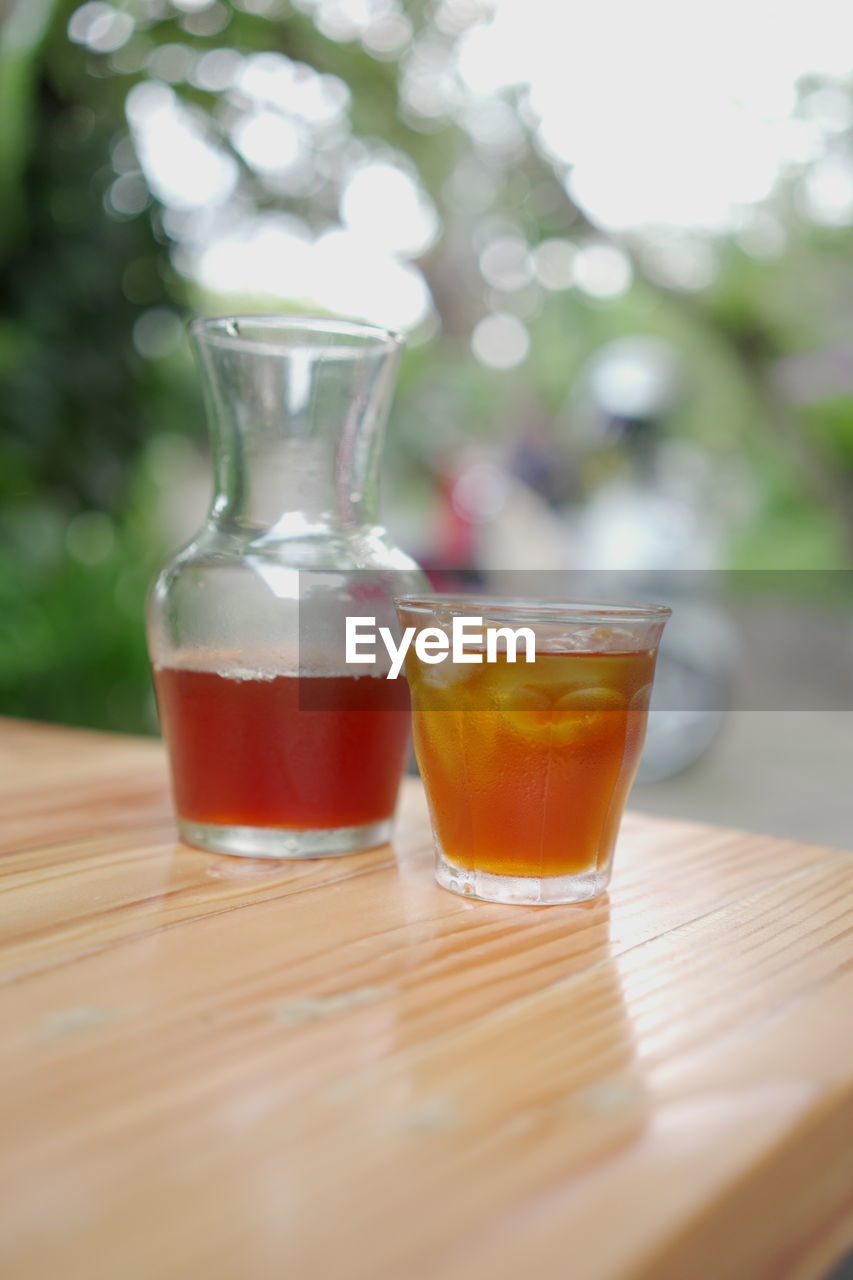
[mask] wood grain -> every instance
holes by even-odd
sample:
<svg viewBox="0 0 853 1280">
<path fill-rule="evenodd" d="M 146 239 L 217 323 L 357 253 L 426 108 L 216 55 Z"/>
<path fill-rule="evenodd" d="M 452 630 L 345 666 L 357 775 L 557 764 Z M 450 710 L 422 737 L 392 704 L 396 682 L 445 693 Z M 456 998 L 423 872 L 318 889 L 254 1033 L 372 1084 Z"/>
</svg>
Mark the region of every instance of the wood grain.
<svg viewBox="0 0 853 1280">
<path fill-rule="evenodd" d="M 407 785 L 395 845 L 343 859 L 277 864 L 220 857 L 187 848 L 173 837 L 161 747 L 155 743 L 7 722 L 0 731 L 0 922 L 0 1113 L 4 1276 L 33 1278 L 290 1277 L 323 1280 L 506 1280 L 523 1275 L 581 1280 L 817 1280 L 853 1240 L 853 864 L 847 854 L 780 840 L 630 814 L 623 826 L 611 894 L 578 907 L 511 908 L 464 901 L 433 885 L 428 824 L 418 784 Z"/>
</svg>

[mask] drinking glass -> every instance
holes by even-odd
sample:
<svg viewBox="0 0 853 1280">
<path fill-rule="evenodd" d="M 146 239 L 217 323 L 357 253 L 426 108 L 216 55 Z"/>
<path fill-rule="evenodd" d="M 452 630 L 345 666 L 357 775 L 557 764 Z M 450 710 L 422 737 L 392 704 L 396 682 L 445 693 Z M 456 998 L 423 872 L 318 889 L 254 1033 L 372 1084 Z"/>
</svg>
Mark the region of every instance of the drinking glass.
<svg viewBox="0 0 853 1280">
<path fill-rule="evenodd" d="M 608 885 L 618 828 L 642 750 L 660 636 L 671 611 L 665 606 L 511 601 L 469 596 L 408 595 L 396 601 L 400 626 L 414 629 L 405 662 L 412 703 L 414 746 L 429 805 L 435 844 L 437 883 L 455 893 L 502 903 L 545 904 L 576 902 L 598 896 Z M 459 646 L 454 654 L 454 632 L 459 630 Z"/>
</svg>

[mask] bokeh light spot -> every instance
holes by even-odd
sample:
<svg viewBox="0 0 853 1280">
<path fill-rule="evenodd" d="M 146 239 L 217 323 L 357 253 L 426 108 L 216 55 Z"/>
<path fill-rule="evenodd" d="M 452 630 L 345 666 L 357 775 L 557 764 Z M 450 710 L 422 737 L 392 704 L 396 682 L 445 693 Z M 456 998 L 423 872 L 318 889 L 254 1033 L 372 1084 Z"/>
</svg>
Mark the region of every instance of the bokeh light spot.
<svg viewBox="0 0 853 1280">
<path fill-rule="evenodd" d="M 83 511 L 70 520 L 66 533 L 66 548 L 70 556 L 81 564 L 90 567 L 102 562 L 109 558 L 115 546 L 115 533 L 112 520 L 104 511 Z"/>
<path fill-rule="evenodd" d="M 226 28 L 231 18 L 231 13 L 224 3 L 217 0 L 201 10 L 187 14 L 183 19 L 181 23 L 182 28 L 191 35 L 206 37 L 218 34 Z"/>
<path fill-rule="evenodd" d="M 243 117 L 236 124 L 233 131 L 234 144 L 250 165 L 260 172 L 273 172 L 286 168 L 299 159 L 302 149 L 299 131 L 292 121 L 274 111 L 260 111 Z"/>
<path fill-rule="evenodd" d="M 603 243 L 592 243 L 579 248 L 574 261 L 574 278 L 579 288 L 589 296 L 603 300 L 612 300 L 627 292 L 632 280 L 632 269 L 627 255 L 615 246 Z"/>
<path fill-rule="evenodd" d="M 217 48 L 203 54 L 189 74 L 190 81 L 194 86 L 209 92 L 221 92 L 229 88 L 238 76 L 243 59 L 237 51 L 227 48 Z"/>
<path fill-rule="evenodd" d="M 172 354 L 181 345 L 184 335 L 180 318 L 175 312 L 166 308 L 156 307 L 145 310 L 137 319 L 133 327 L 133 343 L 140 355 L 147 359 L 162 359 Z"/>
<path fill-rule="evenodd" d="M 532 252 L 532 266 L 536 278 L 547 290 L 558 291 L 569 289 L 574 284 L 574 270 L 575 248 L 568 240 L 557 238 L 549 238 L 539 243 Z"/>
<path fill-rule="evenodd" d="M 70 40 L 75 43 L 84 45 L 96 53 L 110 53 L 119 49 L 129 40 L 135 29 L 134 19 L 130 14 L 98 0 L 92 0 L 76 10 L 69 20 L 67 31 Z"/>
<path fill-rule="evenodd" d="M 371 162 L 356 171 L 346 184 L 341 200 L 341 215 L 348 228 L 366 240 L 374 241 L 390 252 L 408 256 L 418 256 L 429 248 L 438 233 L 439 220 L 432 202 L 409 175 L 397 166 L 384 162 Z"/>
<path fill-rule="evenodd" d="M 146 81 L 133 86 L 126 100 L 126 112 L 133 134 L 134 144 L 149 186 L 161 202 L 176 209 L 204 208 L 226 201 L 235 189 L 239 176 L 238 163 L 205 135 L 204 120 L 184 105 L 170 87 L 160 81 Z"/>
<path fill-rule="evenodd" d="M 520 365 L 527 357 L 530 345 L 529 333 L 524 323 L 513 314 L 497 312 L 485 317 L 476 325 L 472 334 L 471 345 L 475 357 L 485 366 L 498 370 L 508 370 Z"/>
<path fill-rule="evenodd" d="M 175 43 L 168 43 L 154 48 L 148 60 L 148 71 L 154 78 L 169 83 L 177 83 L 190 79 L 196 60 L 196 53 L 185 44 Z"/>
<path fill-rule="evenodd" d="M 107 190 L 105 201 L 108 211 L 120 217 L 134 217 L 141 213 L 148 205 L 149 195 L 147 184 L 140 172 L 129 172 L 120 175 Z"/>
<path fill-rule="evenodd" d="M 401 13 L 389 13 L 370 23 L 362 34 L 362 45 L 370 53 L 379 58 L 394 58 L 409 44 L 413 33 L 412 24 L 406 15 Z"/>
<path fill-rule="evenodd" d="M 479 267 L 484 280 L 494 288 L 506 292 L 516 291 L 524 288 L 532 278 L 532 264 L 526 241 L 516 236 L 503 236 L 493 240 L 484 247 L 479 256 Z"/>
</svg>

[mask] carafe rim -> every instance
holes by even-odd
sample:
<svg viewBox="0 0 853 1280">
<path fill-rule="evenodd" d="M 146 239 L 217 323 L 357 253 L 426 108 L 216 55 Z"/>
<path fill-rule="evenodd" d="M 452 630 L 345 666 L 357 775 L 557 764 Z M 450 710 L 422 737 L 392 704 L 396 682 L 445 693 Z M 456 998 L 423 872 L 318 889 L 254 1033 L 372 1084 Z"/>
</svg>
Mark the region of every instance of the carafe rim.
<svg viewBox="0 0 853 1280">
<path fill-rule="evenodd" d="M 223 315 L 194 317 L 188 324 L 188 332 L 195 341 L 239 352 L 286 357 L 297 352 L 303 355 L 322 355 L 325 360 L 350 360 L 371 353 L 400 351 L 405 347 L 405 338 L 396 331 L 369 323 L 341 318 L 291 313 L 231 313 Z M 288 335 L 306 340 L 287 343 L 277 341 L 264 341 L 265 334 Z M 328 338 L 343 338 L 345 342 L 329 343 Z"/>
</svg>

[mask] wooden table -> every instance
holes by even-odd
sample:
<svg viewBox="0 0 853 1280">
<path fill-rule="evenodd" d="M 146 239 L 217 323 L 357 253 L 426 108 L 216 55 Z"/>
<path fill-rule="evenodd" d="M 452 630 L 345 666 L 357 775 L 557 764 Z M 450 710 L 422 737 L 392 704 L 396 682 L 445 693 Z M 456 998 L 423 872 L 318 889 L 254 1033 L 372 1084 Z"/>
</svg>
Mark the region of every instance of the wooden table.
<svg viewBox="0 0 853 1280">
<path fill-rule="evenodd" d="M 610 897 L 577 907 L 509 908 L 461 900 L 434 887 L 423 797 L 413 782 L 406 792 L 396 846 L 338 860 L 280 864 L 207 855 L 178 844 L 171 824 L 161 747 L 153 742 L 7 722 L 0 734 L 3 973 L 2 1008 L 3 1276 L 24 1278 L 314 1280 L 801 1280 L 822 1275 L 853 1241 L 853 861 L 825 848 L 634 815 L 625 820 Z"/>
</svg>

